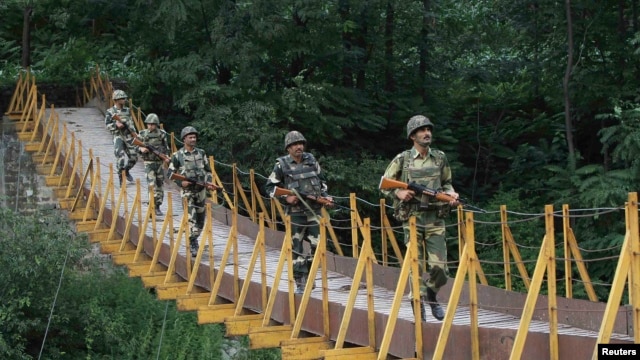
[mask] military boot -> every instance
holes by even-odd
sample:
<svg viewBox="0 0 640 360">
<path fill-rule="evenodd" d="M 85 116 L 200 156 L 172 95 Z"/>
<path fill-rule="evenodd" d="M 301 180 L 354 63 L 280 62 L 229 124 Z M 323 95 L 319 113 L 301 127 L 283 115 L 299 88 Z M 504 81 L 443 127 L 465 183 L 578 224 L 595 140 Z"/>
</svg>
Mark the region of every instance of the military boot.
<svg viewBox="0 0 640 360">
<path fill-rule="evenodd" d="M 438 320 L 443 320 L 445 314 L 444 310 L 441 305 L 437 302 L 436 294 L 431 288 L 427 288 L 427 293 L 426 298 L 427 302 L 431 308 L 432 316 Z"/>
<path fill-rule="evenodd" d="M 125 175 L 127 180 L 132 183 L 134 182 L 134 180 L 128 169 L 127 168 Z"/>
<path fill-rule="evenodd" d="M 306 281 L 306 277 L 302 276 L 303 277 L 299 277 L 295 278 L 296 286 L 295 294 L 303 294 L 305 289 Z"/>
<path fill-rule="evenodd" d="M 190 242 L 190 250 L 191 256 L 195 258 L 197 255 L 198 250 L 199 246 L 198 241 L 197 239 L 192 239 Z"/>
<path fill-rule="evenodd" d="M 122 187 L 123 183 L 123 179 L 122 174 L 121 172 L 118 172 L 119 185 Z"/>
<path fill-rule="evenodd" d="M 155 212 L 156 216 L 163 216 L 163 213 L 160 208 L 160 204 L 156 204 L 155 208 Z"/>
</svg>

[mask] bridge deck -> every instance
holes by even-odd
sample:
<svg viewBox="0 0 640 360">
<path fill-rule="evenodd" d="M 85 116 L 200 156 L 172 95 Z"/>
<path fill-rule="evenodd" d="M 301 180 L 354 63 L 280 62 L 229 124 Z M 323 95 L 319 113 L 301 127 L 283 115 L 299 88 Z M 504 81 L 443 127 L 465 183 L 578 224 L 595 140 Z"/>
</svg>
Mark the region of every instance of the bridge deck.
<svg viewBox="0 0 640 360">
<path fill-rule="evenodd" d="M 56 110 L 61 120 L 65 122 L 69 131 L 74 133 L 82 142 L 83 163 L 85 167 L 89 160 L 88 148 L 92 148 L 93 156 L 100 159 L 102 178 L 102 189 L 106 187 L 108 171 L 108 164 L 114 161 L 112 138 L 104 125 L 104 117 L 101 111 L 95 108 L 61 108 Z M 497 312 L 480 309 L 479 314 L 481 353 L 491 354 L 490 358 L 499 358 L 510 350 L 510 344 L 504 341 L 505 337 L 513 338 L 520 322 L 518 317 Z M 413 315 L 409 301 L 405 297 L 400 310 L 396 331 L 407 331 L 393 336 L 390 354 L 400 357 L 410 357 L 414 346 L 413 323 Z M 469 328 L 470 322 L 469 309 L 463 306 L 458 306 L 453 324 L 455 329 L 450 336 L 446 354 L 460 354 L 462 358 L 469 358 Z M 343 309 L 349 294 L 345 287 L 351 285 L 352 279 L 340 273 L 331 271 L 327 273 L 330 309 Z M 229 226 L 215 219 L 213 226 L 213 250 L 215 268 L 219 267 L 221 259 L 229 234 Z M 534 351 L 539 355 L 548 356 L 548 339 L 549 327 L 547 322 L 533 321 L 529 330 L 533 334 L 537 333 L 541 334 L 540 340 L 528 338 L 526 349 L 540 346 L 542 350 Z M 376 286 L 374 298 L 376 317 L 384 321 L 389 312 L 394 294 L 393 290 Z M 167 212 L 167 195 L 173 198 L 173 225 L 178 227 L 183 213 L 179 190 L 172 182 L 165 182 L 165 200 L 162 206 L 163 212 Z M 238 239 L 240 270 L 240 278 L 244 279 L 247 273 L 248 263 L 253 250 L 254 238 L 241 234 Z M 440 329 L 440 322 L 432 318 L 431 314 L 427 311 L 427 320 L 423 327 L 424 344 L 425 354 L 431 354 L 435 346 L 434 342 Z M 561 325 L 558 330 L 561 337 L 587 338 L 593 341 L 598 333 L 569 326 Z M 272 286 L 280 249 L 276 248 L 269 248 L 266 257 L 268 287 Z M 135 179 L 140 179 L 144 204 L 143 215 L 146 211 L 147 197 L 146 179 L 141 159 L 130 172 Z M 366 329 L 359 329 L 352 324 L 346 341 L 365 346 L 367 340 Z M 367 305 L 366 290 L 360 290 L 356 304 L 356 311 L 362 311 L 366 315 Z M 582 350 L 574 348 L 575 342 L 568 341 L 566 346 L 561 342 L 561 354 L 574 355 Z M 312 300 L 309 307 L 320 306 L 322 292 L 318 288 L 312 292 Z M 286 268 L 277 290 L 283 294 L 288 293 Z M 135 184 L 127 184 L 127 193 L 130 209 L 135 195 Z M 332 340 L 337 336 L 340 318 L 331 318 Z M 318 333 L 313 324 L 322 322 L 317 319 L 308 323 L 305 318 L 304 330 Z M 258 266 L 250 280 L 258 285 L 261 281 Z M 209 264 L 207 256 L 203 256 L 203 261 L 199 271 L 205 271 Z M 615 335 L 613 339 L 623 341 L 634 341 L 626 335 Z M 384 326 L 378 326 L 377 335 L 380 340 L 384 332 Z M 274 312 L 274 317 L 279 321 L 285 320 L 286 316 Z M 224 271 L 232 276 L 233 267 L 230 262 Z M 179 254 L 183 257 L 188 253 L 182 243 Z M 201 281 L 198 285 L 209 291 L 207 281 Z M 321 308 L 310 310 L 306 314 L 321 313 Z M 502 334 L 502 338 L 494 339 L 490 338 L 496 334 Z M 145 230 L 148 236 L 153 236 L 151 228 Z M 168 245 L 170 240 L 167 235 L 163 240 Z M 125 214 L 122 207 L 119 212 L 121 217 Z M 164 217 L 160 216 L 158 230 Z M 462 341 L 466 342 L 464 346 L 459 345 Z M 320 277 L 315 281 L 320 285 Z M 258 307 L 254 311 L 261 312 Z M 499 330 L 494 333 L 491 329 Z"/>
</svg>

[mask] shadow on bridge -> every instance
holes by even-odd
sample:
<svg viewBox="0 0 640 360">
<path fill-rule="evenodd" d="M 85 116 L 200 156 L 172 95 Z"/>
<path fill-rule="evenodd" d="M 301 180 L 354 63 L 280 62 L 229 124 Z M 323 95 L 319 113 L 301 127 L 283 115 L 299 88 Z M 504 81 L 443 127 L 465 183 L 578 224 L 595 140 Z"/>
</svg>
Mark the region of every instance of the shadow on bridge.
<svg viewBox="0 0 640 360">
<path fill-rule="evenodd" d="M 459 250 L 455 277 L 439 294 L 447 300 L 445 317 L 442 323 L 428 316 L 424 323 L 418 310 L 414 315 L 411 303 L 418 304 L 418 295 L 408 296 L 409 280 L 417 288 L 417 265 L 415 221 L 411 221 L 411 240 L 404 253 L 396 239 L 397 229 L 388 221 L 384 199 L 380 201 L 381 224 L 375 226 L 358 212 L 359 200 L 354 193 L 349 196 L 351 240 L 347 257 L 336 234 L 333 216 L 323 209 L 320 221 L 321 234 L 305 293 L 296 295 L 292 269 L 291 222 L 279 202 L 261 197 L 253 169 L 245 180 L 239 168 L 210 160 L 214 170 L 214 182 L 226 191 L 212 191 L 206 210 L 206 223 L 195 260 L 189 254 L 187 215 L 177 187 L 168 182 L 164 217 L 155 216 L 153 198 L 144 195 L 140 181 L 117 188 L 112 164 L 105 166 L 99 159 L 113 157 L 111 138 L 104 126 L 103 111 L 110 105 L 111 83 L 97 70 L 83 93 L 82 103 L 90 106 L 63 109 L 47 108 L 45 97 L 38 94 L 35 78 L 27 71 L 19 79 L 6 116 L 36 163 L 37 167 L 79 231 L 83 231 L 119 264 L 128 267 L 130 276 L 140 276 L 146 287 L 154 288 L 159 299 L 176 301 L 180 310 L 197 311 L 199 323 L 225 323 L 228 336 L 248 335 L 251 348 L 280 347 L 284 359 L 346 359 L 426 358 L 443 359 L 597 358 L 597 343 L 640 343 L 640 332 L 633 331 L 640 322 L 640 278 L 640 242 L 638 234 L 638 194 L 630 192 L 627 204 L 609 210 L 624 212 L 627 229 L 618 260 L 618 268 L 606 303 L 599 303 L 570 222 L 572 215 L 567 204 L 557 213 L 549 204 L 541 214 L 526 214 L 545 227 L 533 273 L 529 273 L 510 229 L 508 215 L 514 215 L 503 206 L 491 215 L 501 217 L 497 222 L 479 220 L 488 215 L 457 208 L 457 223 Z M 489 245 L 503 248 L 502 265 L 505 289 L 489 286 L 483 266 L 491 265 L 476 255 L 475 225 L 500 226 L 501 240 Z M 590 301 L 573 299 L 574 265 Z M 556 263 L 564 263 L 565 297 L 557 297 Z M 512 292 L 512 266 L 516 269 L 527 293 Z M 232 183 L 224 184 L 215 170 L 222 166 L 231 167 Z M 375 254 L 372 242 L 374 232 L 382 240 L 382 254 Z M 628 282 L 630 305 L 619 307 Z M 563 239 L 557 242 L 555 226 L 561 218 Z M 137 127 L 142 128 L 141 109 L 133 115 Z M 139 179 L 144 177 L 144 170 L 136 166 L 131 173 Z M 171 146 L 175 152 L 177 139 L 171 135 Z M 564 257 L 556 256 L 561 245 Z"/>
</svg>

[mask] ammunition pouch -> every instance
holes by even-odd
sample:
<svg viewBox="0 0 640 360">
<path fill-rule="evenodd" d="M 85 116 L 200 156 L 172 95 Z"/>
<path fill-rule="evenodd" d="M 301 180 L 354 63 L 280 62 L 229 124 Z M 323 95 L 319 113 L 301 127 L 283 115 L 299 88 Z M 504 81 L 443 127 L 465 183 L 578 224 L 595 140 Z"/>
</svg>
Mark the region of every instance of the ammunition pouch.
<svg viewBox="0 0 640 360">
<path fill-rule="evenodd" d="M 403 202 L 398 200 L 394 203 L 393 210 L 394 208 L 393 217 L 397 220 L 401 222 L 407 221 L 409 219 L 411 212 L 416 210 L 423 211 L 432 211 L 436 212 L 437 218 L 444 219 L 449 217 L 451 209 L 451 205 L 444 203 L 437 203 L 439 204 L 430 203 L 426 206 L 422 206 L 416 202 Z"/>
<path fill-rule="evenodd" d="M 414 208 L 410 203 L 399 201 L 401 200 L 396 200 L 396 201 L 393 207 L 394 209 L 393 216 L 397 221 L 404 222 L 408 220 L 411 212 Z"/>
</svg>

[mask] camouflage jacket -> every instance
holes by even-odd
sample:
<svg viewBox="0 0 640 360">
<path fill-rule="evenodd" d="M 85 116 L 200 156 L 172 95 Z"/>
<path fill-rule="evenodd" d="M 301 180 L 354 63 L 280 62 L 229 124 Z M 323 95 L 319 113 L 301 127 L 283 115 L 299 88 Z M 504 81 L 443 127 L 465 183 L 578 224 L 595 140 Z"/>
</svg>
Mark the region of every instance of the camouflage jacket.
<svg viewBox="0 0 640 360">
<path fill-rule="evenodd" d="M 105 124 L 107 128 L 111 133 L 115 137 L 119 137 L 128 142 L 130 142 L 133 138 L 132 133 L 135 134 L 136 133 L 136 129 L 132 119 L 130 111 L 128 107 L 123 107 L 121 110 L 114 106 L 106 110 L 105 117 Z M 121 119 L 121 120 L 126 126 L 120 129 L 116 125 L 117 120 L 112 117 L 117 114 Z"/>
<path fill-rule="evenodd" d="M 151 146 L 162 153 L 168 156 L 168 146 L 166 133 L 160 129 L 152 131 L 145 129 L 140 132 L 138 136 L 139 140 L 146 144 Z M 140 146 L 138 149 L 144 161 L 162 161 L 162 159 L 155 154 L 153 152 L 149 151 L 145 153 L 140 152 Z"/>
<path fill-rule="evenodd" d="M 289 155 L 279 157 L 265 185 L 265 191 L 270 197 L 274 197 L 275 187 L 282 187 L 288 189 L 294 189 L 299 192 L 311 195 L 326 197 L 328 189 L 320 166 L 313 155 L 305 152 L 302 156 L 302 161 L 298 163 Z M 292 213 L 305 211 L 306 207 L 302 204 L 292 206 L 285 204 Z M 313 208 L 319 208 L 323 205 L 314 202 L 307 203 Z"/>
<path fill-rule="evenodd" d="M 208 158 L 203 150 L 199 148 L 195 148 L 190 152 L 184 147 L 172 154 L 169 166 L 168 176 L 170 177 L 173 172 L 196 180 L 200 182 L 212 182 L 213 178 L 211 169 Z M 185 191 L 201 191 L 204 187 L 196 185 L 191 185 L 183 189 L 181 181 L 174 181 L 178 186 Z"/>
<path fill-rule="evenodd" d="M 452 183 L 452 173 L 445 153 L 439 150 L 430 148 L 426 156 L 422 158 L 419 152 L 414 147 L 397 155 L 388 166 L 383 176 L 387 178 L 406 182 L 410 182 L 414 181 L 429 188 L 446 192 L 453 192 L 454 190 Z M 393 200 L 397 200 L 395 195 L 398 189 L 381 191 L 387 196 Z M 430 199 L 423 199 L 417 195 L 410 203 L 428 202 Z"/>
</svg>

